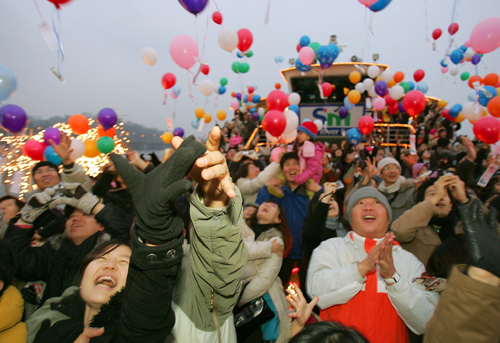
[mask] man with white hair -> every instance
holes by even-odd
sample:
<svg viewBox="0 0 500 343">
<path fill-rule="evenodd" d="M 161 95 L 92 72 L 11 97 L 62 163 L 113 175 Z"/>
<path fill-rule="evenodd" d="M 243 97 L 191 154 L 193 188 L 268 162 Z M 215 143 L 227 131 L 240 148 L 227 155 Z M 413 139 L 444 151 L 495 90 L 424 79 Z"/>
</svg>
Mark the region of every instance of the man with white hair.
<svg viewBox="0 0 500 343">
<path fill-rule="evenodd" d="M 343 238 L 333 238 L 323 242 L 313 253 L 309 266 L 307 278 L 307 288 L 311 298 L 319 296 L 318 306 L 322 309 L 319 317 L 324 321 L 334 321 L 356 328 L 372 343 L 392 342 L 409 342 L 408 329 L 419 335 L 424 333 L 427 322 L 431 317 L 440 296 L 435 292 L 428 291 L 411 281 L 416 277 L 420 277 L 425 270 L 423 264 L 412 254 L 402 249 L 392 233 L 387 232 L 392 216 L 392 211 L 386 196 L 371 187 L 365 187 L 353 193 L 349 200 L 345 217 L 350 221 L 353 231 Z"/>
</svg>

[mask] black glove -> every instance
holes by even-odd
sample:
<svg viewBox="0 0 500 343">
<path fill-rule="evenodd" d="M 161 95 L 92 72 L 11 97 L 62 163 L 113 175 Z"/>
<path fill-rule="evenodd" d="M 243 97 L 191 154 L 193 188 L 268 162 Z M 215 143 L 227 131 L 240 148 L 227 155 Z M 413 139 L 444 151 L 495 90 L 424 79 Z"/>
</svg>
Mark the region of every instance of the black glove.
<svg viewBox="0 0 500 343">
<path fill-rule="evenodd" d="M 40 305 L 41 301 L 41 296 L 34 285 L 32 284 L 30 285 L 24 286 L 21 291 L 22 296 L 24 300 L 32 304 L 39 305 Z"/>
<path fill-rule="evenodd" d="M 475 198 L 470 205 L 459 204 L 459 209 L 467 237 L 468 245 L 468 252 L 471 265 L 485 270 L 493 274 L 500 278 L 500 236 L 497 230 L 496 211 L 493 207 L 489 207 L 490 212 L 488 218 L 485 217 L 483 210 L 483 204 L 479 199 Z"/>
<path fill-rule="evenodd" d="M 135 224 L 140 237 L 153 244 L 162 244 L 180 235 L 184 226 L 182 219 L 176 211 L 174 201 L 181 194 L 189 190 L 192 182 L 184 179 L 194 164 L 206 151 L 206 147 L 201 143 L 196 141 L 194 137 L 190 135 L 181 145 L 168 160 L 145 175 L 118 155 L 110 154 L 111 159 L 125 182 L 132 195 L 132 199 L 137 212 L 135 220 Z"/>
</svg>

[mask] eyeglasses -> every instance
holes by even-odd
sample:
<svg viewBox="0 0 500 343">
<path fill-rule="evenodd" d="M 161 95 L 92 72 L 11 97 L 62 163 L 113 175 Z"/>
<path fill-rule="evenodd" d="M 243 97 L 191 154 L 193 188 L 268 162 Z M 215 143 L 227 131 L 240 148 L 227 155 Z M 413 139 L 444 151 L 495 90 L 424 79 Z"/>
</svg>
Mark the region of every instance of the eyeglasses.
<svg viewBox="0 0 500 343">
<path fill-rule="evenodd" d="M 53 168 L 48 168 L 46 169 L 39 169 L 34 172 L 34 175 L 41 175 L 45 173 L 51 173 L 53 172 L 57 173 L 58 171 Z"/>
<path fill-rule="evenodd" d="M 399 167 L 396 165 L 391 165 L 393 166 L 388 165 L 384 167 L 383 170 L 399 170 Z"/>
</svg>

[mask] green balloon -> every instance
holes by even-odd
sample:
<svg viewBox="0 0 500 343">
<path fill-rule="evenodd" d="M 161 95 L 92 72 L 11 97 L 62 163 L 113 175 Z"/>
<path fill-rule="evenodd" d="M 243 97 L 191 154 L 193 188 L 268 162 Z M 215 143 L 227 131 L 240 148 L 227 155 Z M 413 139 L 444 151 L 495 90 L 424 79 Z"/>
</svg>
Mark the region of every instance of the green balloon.
<svg viewBox="0 0 500 343">
<path fill-rule="evenodd" d="M 470 76 L 469 72 L 463 72 L 460 77 L 462 81 L 464 81 L 468 80 Z"/>
<path fill-rule="evenodd" d="M 220 84 L 223 86 L 226 86 L 228 82 L 227 78 L 226 77 L 222 77 L 220 80 Z"/>
<path fill-rule="evenodd" d="M 244 62 L 240 64 L 240 69 L 239 69 L 241 73 L 247 73 L 249 71 L 250 67 L 248 63 Z"/>
<path fill-rule="evenodd" d="M 97 140 L 97 147 L 100 152 L 106 154 L 110 153 L 114 149 L 115 145 L 114 141 L 111 137 L 105 136 L 103 136 Z"/>
<path fill-rule="evenodd" d="M 405 92 L 405 95 L 410 89 L 410 85 L 406 82 L 402 82 L 401 81 L 400 86 L 402 86 Z"/>
<path fill-rule="evenodd" d="M 249 50 L 246 54 L 246 56 L 250 58 L 251 57 L 253 56 L 253 51 Z"/>
<path fill-rule="evenodd" d="M 261 121 L 265 120 L 264 119 L 264 115 L 259 115 L 260 122 Z"/>
<path fill-rule="evenodd" d="M 241 63 L 236 61 L 234 62 L 233 62 L 232 66 L 232 70 L 236 73 L 242 72 L 241 71 Z"/>
<path fill-rule="evenodd" d="M 316 53 L 318 49 L 321 45 L 320 43 L 316 42 L 311 42 L 308 46 L 312 48 L 314 51 Z"/>
</svg>

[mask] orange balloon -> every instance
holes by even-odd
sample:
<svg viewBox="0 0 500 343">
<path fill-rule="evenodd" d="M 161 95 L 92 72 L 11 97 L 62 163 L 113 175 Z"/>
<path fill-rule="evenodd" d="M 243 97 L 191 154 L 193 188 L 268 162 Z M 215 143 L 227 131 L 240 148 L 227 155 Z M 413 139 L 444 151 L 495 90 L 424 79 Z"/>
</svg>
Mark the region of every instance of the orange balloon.
<svg viewBox="0 0 500 343">
<path fill-rule="evenodd" d="M 465 120 L 465 118 L 462 113 L 459 113 L 455 119 L 456 124 L 457 123 L 460 123 Z"/>
<path fill-rule="evenodd" d="M 405 76 L 403 72 L 399 71 L 394 74 L 393 78 L 396 83 L 399 83 L 403 81 L 404 80 L 404 76 Z"/>
<path fill-rule="evenodd" d="M 212 118 L 211 114 L 207 113 L 205 113 L 204 118 L 205 123 L 207 123 L 207 124 L 211 122 Z"/>
<path fill-rule="evenodd" d="M 483 111 L 483 112 L 481 117 L 485 117 L 487 116 L 487 112 L 484 108 Z M 477 120 L 470 120 L 469 118 L 469 122 L 472 124 L 475 124 Z"/>
<path fill-rule="evenodd" d="M 87 117 L 81 114 L 74 114 L 68 119 L 68 123 L 72 130 L 75 134 L 79 135 L 87 133 L 90 128 L 89 122 Z"/>
<path fill-rule="evenodd" d="M 248 102 L 252 102 L 253 96 L 255 94 L 251 93 L 253 94 L 249 94 L 248 97 Z"/>
<path fill-rule="evenodd" d="M 479 82 L 481 85 L 485 83 L 484 82 L 483 79 L 479 76 L 474 76 L 476 75 L 472 76 L 468 79 L 468 84 L 470 88 L 474 89 L 473 82 L 479 81 Z"/>
<path fill-rule="evenodd" d="M 487 109 L 488 111 L 493 117 L 500 118 L 500 96 L 496 96 L 489 100 L 488 104 L 487 105 Z"/>
<path fill-rule="evenodd" d="M 275 86 L 276 89 L 280 89 L 281 88 L 281 84 L 280 83 L 276 83 Z"/>
<path fill-rule="evenodd" d="M 98 129 L 98 135 L 99 137 L 106 136 L 113 138 L 116 134 L 116 129 L 113 127 L 107 130 L 106 131 L 103 127 L 99 126 Z"/>
<path fill-rule="evenodd" d="M 173 133 L 169 132 L 165 132 L 161 137 L 164 142 L 164 143 L 169 144 L 171 143 L 173 137 L 174 137 Z"/>
<path fill-rule="evenodd" d="M 202 119 L 204 117 L 205 111 L 204 112 L 203 108 L 199 107 L 195 109 L 195 114 L 197 118 Z"/>
<path fill-rule="evenodd" d="M 395 85 L 398 84 L 393 80 L 392 80 L 386 84 L 389 86 L 387 87 L 391 88 Z"/>
<path fill-rule="evenodd" d="M 447 101 L 443 100 L 439 100 L 438 103 L 438 107 L 442 109 L 442 108 L 446 107 L 447 103 L 448 105 Z"/>
<path fill-rule="evenodd" d="M 97 142 L 94 140 L 86 140 L 85 142 L 84 140 L 85 149 L 84 156 L 91 158 L 98 156 L 100 153 L 97 147 Z"/>
<path fill-rule="evenodd" d="M 217 113 L 217 118 L 222 121 L 226 119 L 226 112 L 223 110 L 219 110 Z"/>
<path fill-rule="evenodd" d="M 236 96 L 236 92 L 232 92 L 231 95 L 234 99 Z"/>
<path fill-rule="evenodd" d="M 352 71 L 349 76 L 349 79 L 351 83 L 356 84 L 361 81 L 361 74 L 357 71 Z"/>
<path fill-rule="evenodd" d="M 484 77 L 484 84 L 487 85 L 492 86 L 496 86 L 499 81 L 499 77 L 498 75 L 494 73 L 490 73 Z"/>
<path fill-rule="evenodd" d="M 361 94 L 357 91 L 355 90 L 351 90 L 348 94 L 348 100 L 353 104 L 357 104 L 360 100 L 361 98 Z"/>
</svg>

